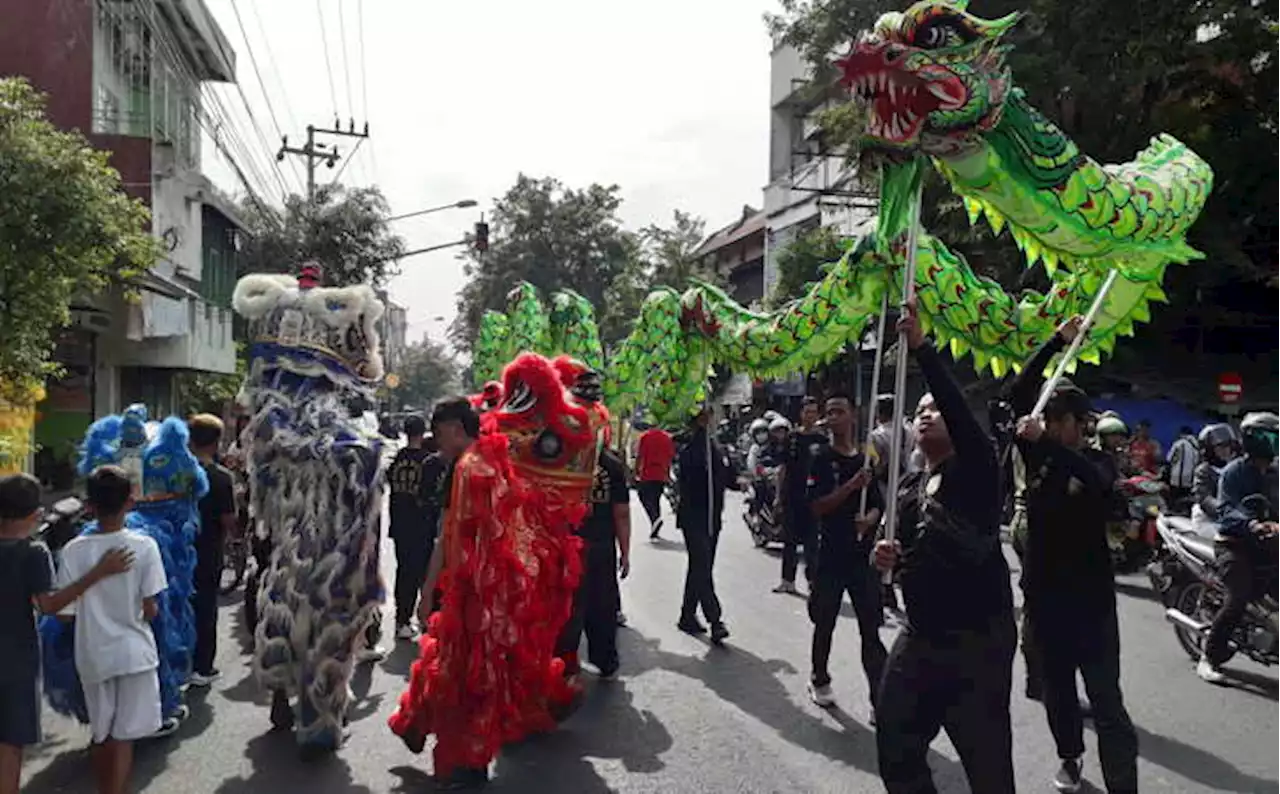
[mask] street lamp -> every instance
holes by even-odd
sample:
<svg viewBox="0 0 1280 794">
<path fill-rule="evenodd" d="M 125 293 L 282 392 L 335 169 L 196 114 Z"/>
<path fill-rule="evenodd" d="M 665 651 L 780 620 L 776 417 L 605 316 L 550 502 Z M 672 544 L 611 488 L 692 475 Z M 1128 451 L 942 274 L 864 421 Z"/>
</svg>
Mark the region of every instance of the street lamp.
<svg viewBox="0 0 1280 794">
<path fill-rule="evenodd" d="M 391 222 L 450 209 L 463 209 L 477 206 L 477 201 L 470 199 L 466 199 L 453 203 L 439 206 L 387 218 L 387 222 Z"/>
</svg>

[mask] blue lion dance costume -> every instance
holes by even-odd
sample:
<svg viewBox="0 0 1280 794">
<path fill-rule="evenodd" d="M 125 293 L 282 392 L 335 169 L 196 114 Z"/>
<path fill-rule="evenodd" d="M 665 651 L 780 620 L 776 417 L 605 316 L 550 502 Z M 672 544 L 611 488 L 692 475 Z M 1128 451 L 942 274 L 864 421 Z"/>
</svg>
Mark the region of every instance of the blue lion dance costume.
<svg viewBox="0 0 1280 794">
<path fill-rule="evenodd" d="M 162 421 L 147 441 L 147 411 L 142 405 L 131 405 L 122 416 L 109 416 L 92 424 L 81 447 L 80 473 L 85 476 L 100 465 L 116 464 L 137 473 L 140 495 L 133 510 L 126 517 L 126 527 L 155 539 L 160 551 L 169 587 L 156 598 L 159 610 L 152 623 L 159 659 L 158 671 L 163 715 L 168 719 L 185 715 L 180 691 L 190 674 L 195 641 L 194 614 L 191 601 L 196 556 L 194 543 L 199 527 L 198 501 L 210 490 L 206 474 L 188 447 L 189 433 L 185 422 L 173 416 Z M 53 711 L 89 723 L 75 664 L 72 625 L 51 616 L 42 618 L 40 625 L 44 657 L 44 692 Z M 97 531 L 97 522 L 89 523 L 83 534 Z"/>
<path fill-rule="evenodd" d="M 331 752 L 341 747 L 355 657 L 367 642 L 366 631 L 376 619 L 385 592 L 379 571 L 379 532 L 382 441 L 365 435 L 352 422 L 347 405 L 355 398 L 369 398 L 383 371 L 377 326 L 384 309 L 371 287 L 319 288 L 318 266 L 304 266 L 302 278 L 254 273 L 239 280 L 233 298 L 234 309 L 250 322 L 249 370 L 241 397 L 251 416 L 242 436 L 250 482 L 250 503 L 255 532 L 272 545 L 271 561 L 258 586 L 254 668 L 259 682 L 273 693 L 271 721 L 278 728 L 295 727 L 297 740 L 305 752 Z"/>
</svg>

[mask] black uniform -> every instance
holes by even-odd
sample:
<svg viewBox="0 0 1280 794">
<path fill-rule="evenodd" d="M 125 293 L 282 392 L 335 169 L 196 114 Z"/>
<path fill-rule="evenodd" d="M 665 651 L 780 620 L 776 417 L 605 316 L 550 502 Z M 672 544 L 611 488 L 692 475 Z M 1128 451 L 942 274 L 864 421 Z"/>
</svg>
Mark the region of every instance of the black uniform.
<svg viewBox="0 0 1280 794">
<path fill-rule="evenodd" d="M 874 708 L 887 654 L 878 632 L 883 619 L 878 576 L 868 563 L 875 535 L 872 529 L 859 539 L 855 522 L 861 503 L 861 492 L 854 492 L 836 509 L 820 518 L 816 574 L 812 574 L 808 609 L 814 628 L 812 643 L 812 683 L 819 688 L 830 684 L 828 665 L 834 631 L 843 597 L 847 593 L 852 603 L 859 627 L 862 660 Z M 857 475 L 865 464 L 863 454 L 847 456 L 827 445 L 814 458 L 812 466 L 814 485 L 812 496 L 814 500 L 828 495 Z M 883 510 L 883 501 L 875 480 L 868 483 L 867 510 Z"/>
<path fill-rule="evenodd" d="M 1004 794 L 1014 792 L 1009 701 L 1012 661 L 1016 640 L 1009 575 L 1000 544 L 1000 490 L 995 447 L 966 404 L 961 388 L 928 342 L 914 353 L 950 434 L 955 453 L 933 469 L 909 473 L 900 489 L 898 538 L 903 548 L 899 571 L 908 622 L 890 650 L 877 704 L 877 744 L 881 776 L 889 794 L 930 794 L 936 792 L 927 761 L 928 747 L 941 728 L 945 728 L 963 763 L 973 792 Z"/>
<path fill-rule="evenodd" d="M 237 516 L 238 512 L 236 503 L 234 478 L 230 471 L 216 462 L 201 463 L 209 481 L 209 491 L 199 502 L 201 526 L 196 542 L 197 560 L 193 577 L 194 590 L 191 599 L 195 621 L 196 639 L 193 655 L 193 672 L 208 676 L 213 673 L 217 647 L 218 597 L 224 560 L 224 537 L 222 520 L 225 515 Z"/>
<path fill-rule="evenodd" d="M 794 583 L 800 559 L 797 547 L 803 547 L 806 578 L 812 580 L 814 576 L 817 547 L 814 518 L 809 506 L 810 489 L 814 482 L 813 461 L 829 444 L 825 433 L 800 430 L 792 434 L 784 460 L 784 480 L 781 485 L 785 512 L 785 532 L 782 565 L 782 581 Z"/>
<path fill-rule="evenodd" d="M 619 663 L 616 641 L 617 618 L 620 602 L 617 574 L 617 533 L 613 512 L 615 505 L 629 505 L 629 493 L 625 463 L 612 451 L 605 448 L 600 454 L 590 496 L 590 512 L 577 532 L 583 541 L 583 573 L 574 601 L 573 612 L 559 639 L 557 655 L 574 654 L 569 658 L 574 661 L 581 637 L 585 632 L 588 648 L 588 660 L 604 675 L 610 675 L 617 670 Z"/>
<path fill-rule="evenodd" d="M 722 622 L 721 606 L 715 590 L 712 573 L 721 526 L 725 492 L 732 482 L 732 471 L 722 446 L 713 439 L 709 441 L 705 429 L 700 428 L 689 435 L 677 455 L 679 500 L 676 520 L 684 536 L 688 560 L 680 623 L 688 627 L 696 624 L 698 606 L 708 622 L 714 625 Z M 710 448 L 712 475 L 708 476 L 708 444 Z"/>
<path fill-rule="evenodd" d="M 1043 436 L 1037 443 L 1018 441 L 1018 451 L 1025 465 L 1027 529 L 1021 585 L 1043 676 L 1043 700 L 1060 759 L 1078 759 L 1084 752 L 1082 718 L 1075 677 L 1079 670 L 1091 703 L 1107 792 L 1137 792 L 1137 736 L 1120 692 L 1120 649 L 1113 574 L 1107 537 L 1107 522 L 1111 509 L 1111 484 L 1090 457 Z M 1065 342 L 1056 335 L 1022 371 L 1017 382 L 1014 404 L 1020 415 L 1029 414 L 1040 389 L 1044 367 Z"/>
<path fill-rule="evenodd" d="M 438 532 L 442 504 L 441 489 L 446 467 L 440 456 L 425 449 L 405 447 L 398 452 L 388 470 L 390 526 L 390 536 L 394 542 L 397 561 L 395 588 L 396 626 L 408 625 L 415 612 L 420 591 Z"/>
</svg>

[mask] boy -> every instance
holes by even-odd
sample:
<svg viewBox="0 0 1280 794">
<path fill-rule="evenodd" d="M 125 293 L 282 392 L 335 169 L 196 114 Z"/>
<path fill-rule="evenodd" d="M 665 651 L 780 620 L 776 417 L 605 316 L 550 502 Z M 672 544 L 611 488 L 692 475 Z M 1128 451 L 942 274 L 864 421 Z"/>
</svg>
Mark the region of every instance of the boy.
<svg viewBox="0 0 1280 794">
<path fill-rule="evenodd" d="M 190 685 L 201 688 L 210 686 L 221 675 L 214 665 L 217 646 L 218 605 L 217 601 L 223 565 L 225 537 L 239 532 L 234 480 L 230 471 L 217 461 L 224 429 L 223 421 L 212 414 L 200 414 L 189 419 L 190 447 L 208 477 L 210 491 L 199 501 L 200 529 L 195 543 L 197 559 L 194 577 L 195 589 L 191 599 L 195 618 L 196 637 Z"/>
<path fill-rule="evenodd" d="M 41 487 L 36 479 L 26 474 L 15 474 L 0 479 L 0 637 L 4 637 L 7 649 L 0 657 L 0 794 L 17 794 L 19 789 L 22 747 L 40 742 L 39 663 L 39 643 L 32 605 L 45 613 L 55 613 L 79 597 L 99 580 L 130 569 L 132 554 L 126 550 L 113 549 L 102 555 L 83 577 L 63 589 L 54 592 L 51 557 L 43 545 L 33 542 L 30 536 L 40 517 Z"/>
<path fill-rule="evenodd" d="M 58 614 L 75 617 L 75 662 L 83 687 L 92 733 L 91 759 L 100 794 L 125 794 L 132 768 L 132 741 L 155 734 L 162 726 L 156 643 L 149 622 L 157 613 L 156 596 L 168 586 L 158 546 L 152 539 L 124 528 L 124 519 L 133 502 L 131 482 L 122 467 L 108 465 L 97 468 L 87 479 L 87 498 L 98 524 L 87 533 L 73 540 L 63 550 L 58 581 L 64 585 L 83 576 L 108 549 L 125 549 L 133 555 L 136 563 L 127 573 L 98 583 Z"/>
</svg>

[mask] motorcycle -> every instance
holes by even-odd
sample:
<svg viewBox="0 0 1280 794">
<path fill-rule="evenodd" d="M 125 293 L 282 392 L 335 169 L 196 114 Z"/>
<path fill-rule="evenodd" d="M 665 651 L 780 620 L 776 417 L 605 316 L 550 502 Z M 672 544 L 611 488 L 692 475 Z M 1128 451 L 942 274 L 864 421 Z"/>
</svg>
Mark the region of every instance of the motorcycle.
<svg viewBox="0 0 1280 794">
<path fill-rule="evenodd" d="M 1161 541 L 1157 526 L 1158 517 L 1167 512 L 1167 505 L 1165 497 L 1166 485 L 1151 475 L 1138 475 L 1121 481 L 1119 485 L 1121 494 L 1127 499 L 1127 518 L 1112 525 L 1108 538 L 1114 570 L 1118 573 L 1132 573 L 1139 570 L 1153 559 Z"/>
<path fill-rule="evenodd" d="M 73 497 L 67 497 L 55 503 L 44 511 L 40 523 L 35 532 L 35 537 L 46 546 L 55 557 L 66 544 L 80 534 L 87 519 L 87 508 L 80 499 Z"/>
<path fill-rule="evenodd" d="M 1177 641 L 1192 660 L 1198 662 L 1201 658 L 1210 623 L 1222 606 L 1226 591 L 1217 571 L 1213 540 L 1197 533 L 1189 518 L 1163 515 L 1155 522 L 1162 544 L 1161 550 L 1146 571 L 1165 608 L 1165 617 L 1172 624 Z M 1273 588 L 1267 588 L 1250 604 L 1229 641 L 1231 654 L 1242 653 L 1258 663 L 1272 665 L 1277 664 L 1280 647 L 1280 629 L 1277 622 L 1277 599 Z M 1276 571 L 1272 568 L 1270 575 L 1273 583 Z"/>
<path fill-rule="evenodd" d="M 750 484 L 750 493 L 746 503 L 748 508 L 744 511 L 744 520 L 757 547 L 762 548 L 769 544 L 782 542 L 784 530 L 782 517 L 775 509 L 778 492 L 781 467 L 757 466 Z"/>
</svg>

